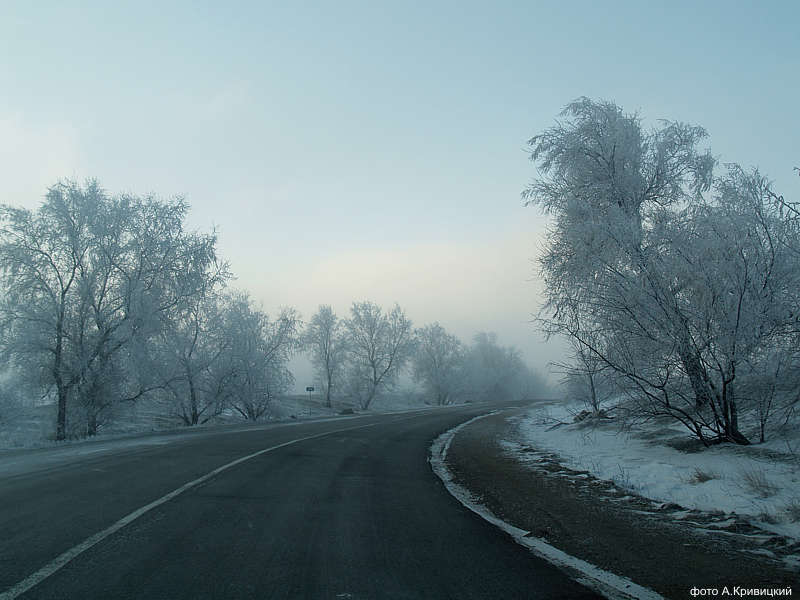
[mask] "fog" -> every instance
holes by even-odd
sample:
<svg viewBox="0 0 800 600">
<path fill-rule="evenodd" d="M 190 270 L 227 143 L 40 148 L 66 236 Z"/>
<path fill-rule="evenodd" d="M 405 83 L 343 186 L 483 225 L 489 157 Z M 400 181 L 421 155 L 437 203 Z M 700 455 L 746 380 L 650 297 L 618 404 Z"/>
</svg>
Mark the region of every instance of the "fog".
<svg viewBox="0 0 800 600">
<path fill-rule="evenodd" d="M 1 1 L 0 6 L 0 573 L 0 600 L 24 596 L 86 598 L 364 598 L 681 597 L 791 595 L 800 564 L 800 42 L 798 0 L 768 2 L 597 0 L 221 2 Z"/>
<path fill-rule="evenodd" d="M 96 177 L 108 191 L 186 197 L 192 207 L 187 222 L 199 230 L 217 227 L 219 255 L 229 261 L 239 287 L 248 289 L 269 314 L 288 304 L 308 318 L 319 304 L 328 303 L 344 317 L 353 301 L 368 299 L 387 306 L 398 301 L 417 325 L 438 321 L 466 341 L 477 331 L 496 331 L 503 343 L 520 347 L 529 363 L 543 372 L 564 347 L 555 341 L 546 345 L 530 322 L 540 305 L 536 259 L 547 220 L 534 208 L 523 208 L 518 194 L 536 173 L 523 150 L 526 139 L 550 124 L 565 103 L 579 96 L 610 98 L 654 123 L 663 118 L 697 122 L 709 130 L 715 155 L 758 165 L 787 196 L 797 196 L 796 159 L 797 45 L 790 4 L 726 11 L 723 4 L 677 4 L 668 8 L 623 4 L 612 14 L 592 3 L 564 6 L 507 3 L 492 7 L 443 5 L 427 8 L 328 5 L 311 8 L 246 5 L 237 10 L 174 4 L 168 8 L 106 7 L 86 2 L 82 11 L 53 6 L 0 8 L 0 171 L 3 201 L 34 208 L 57 179 Z M 782 93 L 769 92 L 781 80 Z"/>
</svg>

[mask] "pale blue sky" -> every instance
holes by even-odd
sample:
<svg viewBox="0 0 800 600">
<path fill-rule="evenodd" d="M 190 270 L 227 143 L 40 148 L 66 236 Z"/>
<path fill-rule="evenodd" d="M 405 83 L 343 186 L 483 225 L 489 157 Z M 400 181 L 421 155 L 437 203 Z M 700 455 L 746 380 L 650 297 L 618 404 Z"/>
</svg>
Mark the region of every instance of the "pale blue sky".
<svg viewBox="0 0 800 600">
<path fill-rule="evenodd" d="M 523 209 L 518 194 L 535 173 L 523 150 L 526 139 L 550 125 L 564 104 L 579 96 L 610 99 L 651 122 L 663 118 L 688 121 L 708 128 L 711 148 L 723 160 L 759 165 L 787 196 L 800 200 L 800 180 L 791 170 L 800 163 L 800 2 L 455 2 L 205 3 L 151 2 L 122 3 L 0 2 L 0 201 L 33 206 L 58 177 L 97 177 L 108 190 L 185 195 L 193 206 L 192 226 L 220 228 L 220 248 L 240 280 L 269 310 L 290 303 L 309 316 L 318 303 L 331 303 L 343 314 L 352 300 L 369 298 L 385 304 L 398 300 L 418 323 L 438 320 L 464 338 L 481 329 L 498 331 L 502 341 L 520 346 L 534 365 L 542 367 L 558 350 L 544 347 L 528 322 L 537 305 L 532 259 L 544 221 L 534 209 Z"/>
</svg>

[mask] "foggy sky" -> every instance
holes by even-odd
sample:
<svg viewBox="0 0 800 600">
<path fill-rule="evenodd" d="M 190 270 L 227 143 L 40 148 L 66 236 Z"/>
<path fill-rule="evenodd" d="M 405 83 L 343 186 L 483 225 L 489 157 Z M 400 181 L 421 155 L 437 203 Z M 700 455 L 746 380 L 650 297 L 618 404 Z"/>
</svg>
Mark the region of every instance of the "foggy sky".
<svg viewBox="0 0 800 600">
<path fill-rule="evenodd" d="M 800 200 L 800 180 L 791 168 L 800 164 L 800 121 L 796 107 L 800 83 L 800 6 L 796 2 L 734 3 L 726 2 L 500 3 L 329 3 L 305 7 L 240 3 L 236 9 L 216 3 L 127 3 L 117 7 L 99 3 L 5 3 L 0 6 L 0 201 L 34 207 L 58 177 L 96 177 L 108 191 L 185 195 L 192 205 L 191 226 L 201 229 L 218 227 L 220 254 L 230 261 L 238 286 L 249 289 L 268 311 L 292 304 L 308 318 L 320 303 L 329 303 L 343 316 L 352 301 L 368 299 L 387 306 L 397 301 L 418 325 L 437 320 L 465 340 L 478 330 L 497 331 L 501 343 L 519 346 L 532 366 L 542 369 L 561 352 L 559 344 L 546 346 L 529 323 L 539 304 L 534 259 L 547 221 L 535 209 L 523 208 L 518 194 L 535 173 L 524 152 L 525 140 L 552 124 L 563 105 L 581 95 L 612 100 L 653 124 L 664 117 L 706 126 L 713 152 L 723 160 L 759 166 L 789 199 Z"/>
</svg>

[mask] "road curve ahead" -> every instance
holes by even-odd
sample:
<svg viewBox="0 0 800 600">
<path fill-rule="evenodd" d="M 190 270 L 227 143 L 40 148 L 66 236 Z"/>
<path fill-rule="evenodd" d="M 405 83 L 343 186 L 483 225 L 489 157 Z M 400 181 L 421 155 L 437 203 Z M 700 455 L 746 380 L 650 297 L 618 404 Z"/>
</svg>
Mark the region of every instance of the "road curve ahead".
<svg viewBox="0 0 800 600">
<path fill-rule="evenodd" d="M 153 444 L 131 445 L 75 457 L 67 461 L 41 461 L 28 470 L 0 476 L 0 598 L 86 599 L 135 598 L 200 598 L 329 599 L 428 598 L 443 599 L 592 598 L 596 596 L 520 546 L 451 497 L 426 462 L 430 444 L 439 433 L 487 410 L 474 407 L 221 431 L 170 437 Z M 274 448 L 206 477 L 211 471 L 268 448 Z M 167 495 L 189 482 L 194 482 L 180 494 Z"/>
</svg>

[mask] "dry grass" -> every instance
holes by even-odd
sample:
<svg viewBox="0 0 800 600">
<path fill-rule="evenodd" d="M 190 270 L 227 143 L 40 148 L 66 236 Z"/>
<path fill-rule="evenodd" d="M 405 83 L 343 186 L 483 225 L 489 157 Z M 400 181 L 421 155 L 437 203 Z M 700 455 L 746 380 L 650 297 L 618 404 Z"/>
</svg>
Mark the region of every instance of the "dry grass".
<svg viewBox="0 0 800 600">
<path fill-rule="evenodd" d="M 691 484 L 698 484 L 702 483 L 719 478 L 719 474 L 709 471 L 704 471 L 699 468 L 695 468 L 693 474 L 688 478 L 687 482 Z"/>
<path fill-rule="evenodd" d="M 791 522 L 800 522 L 800 500 L 795 499 L 785 506 L 785 510 Z"/>
<path fill-rule="evenodd" d="M 773 525 L 779 523 L 780 521 L 776 515 L 772 513 L 767 511 L 763 511 L 757 516 L 760 520 L 766 523 L 773 524 Z"/>
<path fill-rule="evenodd" d="M 776 515 L 772 513 L 767 511 L 762 511 L 764 512 L 759 513 L 758 518 L 765 523 L 769 523 L 771 525 L 776 525 L 780 523 L 780 519 Z"/>
<path fill-rule="evenodd" d="M 775 495 L 779 491 L 778 487 L 767 479 L 763 470 L 755 469 L 741 471 L 742 484 L 747 488 L 762 498 L 768 498 Z"/>
</svg>

